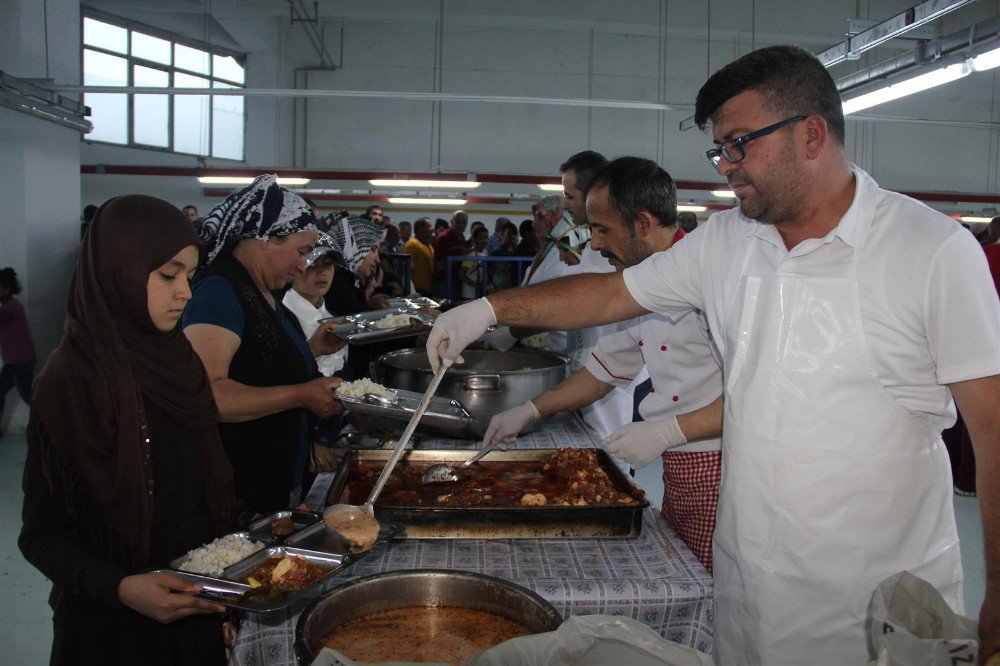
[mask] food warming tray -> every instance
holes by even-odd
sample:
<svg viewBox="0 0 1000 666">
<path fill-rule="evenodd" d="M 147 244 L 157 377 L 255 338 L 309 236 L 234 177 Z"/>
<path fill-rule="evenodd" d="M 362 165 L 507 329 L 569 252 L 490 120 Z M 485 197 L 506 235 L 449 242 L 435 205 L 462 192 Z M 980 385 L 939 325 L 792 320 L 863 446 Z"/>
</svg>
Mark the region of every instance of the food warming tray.
<svg viewBox="0 0 1000 666">
<path fill-rule="evenodd" d="M 398 420 L 409 421 L 423 397 L 421 393 L 400 389 L 389 389 L 390 396 L 368 393 L 358 398 L 345 397 L 340 395 L 336 396 L 350 411 L 368 415 Z M 473 423 L 473 417 L 459 400 L 443 397 L 433 397 L 420 421 L 421 425 L 432 426 L 449 430 L 460 430 Z"/>
<path fill-rule="evenodd" d="M 593 449 L 597 455 L 599 464 L 608 474 L 616 488 L 638 499 L 635 505 L 595 506 L 569 506 L 439 507 L 386 505 L 381 499 L 375 503 L 375 515 L 379 520 L 401 523 L 405 528 L 405 538 L 558 538 L 632 538 L 641 535 L 643 511 L 650 505 L 643 493 L 619 468 L 603 449 Z M 384 463 L 391 454 L 390 450 L 349 451 L 342 460 L 330 489 L 328 503 L 345 502 L 349 493 L 348 482 L 359 462 Z M 477 450 L 409 450 L 401 462 L 430 463 L 446 463 L 456 467 L 476 454 Z M 557 449 L 493 451 L 487 456 L 486 461 L 544 461 L 556 453 Z"/>
<path fill-rule="evenodd" d="M 339 326 L 335 332 L 337 336 L 351 344 L 360 345 L 408 337 L 427 332 L 431 329 L 435 318 L 427 314 L 403 308 L 387 309 L 360 313 L 346 317 L 326 319 L 320 320 L 320 323 L 331 321 L 339 322 Z M 374 322 L 390 315 L 405 315 L 412 322 L 408 325 L 392 328 L 375 328 Z"/>
<path fill-rule="evenodd" d="M 272 544 L 229 566 L 217 577 L 178 570 L 176 566 L 184 562 L 186 555 L 171 561 L 171 570 L 160 570 L 202 586 L 203 591 L 193 595 L 229 607 L 257 613 L 269 613 L 288 607 L 297 600 L 319 589 L 330 579 L 380 545 L 397 537 L 404 530 L 400 524 L 383 523 L 377 541 L 369 551 L 353 554 L 346 544 L 329 533 L 320 521 L 287 537 L 284 545 L 273 545 L 276 538 L 264 539 L 268 535 L 257 533 L 237 533 L 243 536 Z M 281 555 L 300 557 L 318 566 L 326 567 L 331 570 L 301 590 L 284 591 L 267 598 L 244 598 L 244 594 L 252 589 L 251 585 L 240 580 L 269 558 Z"/>
</svg>

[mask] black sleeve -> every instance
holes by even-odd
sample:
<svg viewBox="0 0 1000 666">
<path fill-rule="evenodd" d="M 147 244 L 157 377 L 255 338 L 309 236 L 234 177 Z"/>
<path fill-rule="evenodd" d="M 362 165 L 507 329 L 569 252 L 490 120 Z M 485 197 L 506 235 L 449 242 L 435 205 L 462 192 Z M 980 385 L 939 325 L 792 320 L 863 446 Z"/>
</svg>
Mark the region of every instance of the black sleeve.
<svg viewBox="0 0 1000 666">
<path fill-rule="evenodd" d="M 117 565 L 95 555 L 81 542 L 74 529 L 73 522 L 67 511 L 65 498 L 56 478 L 51 486 L 42 473 L 41 456 L 38 428 L 29 428 L 27 455 L 23 480 L 24 501 L 22 513 L 23 524 L 17 544 L 25 558 L 63 591 L 89 599 L 113 608 L 123 608 L 118 599 L 118 588 L 121 581 L 127 574 Z"/>
</svg>

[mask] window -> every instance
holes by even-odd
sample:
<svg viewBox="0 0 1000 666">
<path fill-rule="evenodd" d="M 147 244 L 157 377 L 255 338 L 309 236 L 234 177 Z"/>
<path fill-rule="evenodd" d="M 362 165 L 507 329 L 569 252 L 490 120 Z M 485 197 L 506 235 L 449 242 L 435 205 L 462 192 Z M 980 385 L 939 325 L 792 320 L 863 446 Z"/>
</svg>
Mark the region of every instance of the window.
<svg viewBox="0 0 1000 666">
<path fill-rule="evenodd" d="M 83 21 L 83 85 L 140 88 L 205 88 L 206 94 L 182 95 L 127 93 L 87 93 L 83 102 L 91 108 L 94 128 L 86 140 L 238 160 L 244 159 L 245 106 L 243 96 L 211 95 L 210 90 L 245 88 L 245 57 L 219 49 L 209 49 L 171 39 L 156 31 L 121 21 L 120 25 L 104 17 L 84 16 Z"/>
</svg>

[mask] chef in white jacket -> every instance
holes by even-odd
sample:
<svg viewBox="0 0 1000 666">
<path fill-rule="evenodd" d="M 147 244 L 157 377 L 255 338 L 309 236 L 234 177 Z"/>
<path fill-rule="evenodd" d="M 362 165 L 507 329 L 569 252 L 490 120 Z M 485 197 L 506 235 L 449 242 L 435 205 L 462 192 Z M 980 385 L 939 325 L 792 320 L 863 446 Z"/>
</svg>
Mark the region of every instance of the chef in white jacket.
<svg viewBox="0 0 1000 666">
<path fill-rule="evenodd" d="M 939 433 L 954 420 L 957 401 L 972 436 L 978 468 L 977 490 L 983 519 L 986 565 L 986 598 L 979 612 L 981 660 L 1000 651 L 1000 409 L 1000 305 L 982 252 L 971 235 L 949 218 L 907 197 L 881 189 L 871 177 L 846 159 L 841 101 L 832 78 L 815 57 L 800 48 L 778 46 L 753 51 L 715 73 L 699 92 L 694 119 L 703 127 L 710 122 L 715 147 L 707 155 L 740 200 L 739 208 L 717 214 L 671 249 L 617 275 L 576 276 L 474 302 L 438 318 L 427 342 L 433 363 L 452 360 L 490 324 L 580 327 L 656 312 L 670 313 L 694 306 L 705 312 L 724 363 L 723 469 L 714 546 L 716 659 L 721 664 L 860 664 L 871 658 L 865 627 L 871 594 L 882 579 L 906 569 L 932 583 L 954 610 L 963 613 L 961 561 L 953 511 L 949 464 Z M 572 307 L 590 300 L 602 303 L 600 308 Z"/>
</svg>

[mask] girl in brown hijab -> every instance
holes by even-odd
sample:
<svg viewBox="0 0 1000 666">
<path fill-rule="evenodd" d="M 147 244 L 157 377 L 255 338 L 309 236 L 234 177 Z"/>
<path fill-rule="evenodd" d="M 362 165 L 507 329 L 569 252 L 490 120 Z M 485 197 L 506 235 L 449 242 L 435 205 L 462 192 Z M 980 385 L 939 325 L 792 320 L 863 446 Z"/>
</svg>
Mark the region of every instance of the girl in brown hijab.
<svg viewBox="0 0 1000 666">
<path fill-rule="evenodd" d="M 36 381 L 28 432 L 28 453 L 25 467 L 23 525 L 18 544 L 26 558 L 53 582 L 54 637 L 51 664 L 223 664 L 221 606 L 189 596 L 200 589 L 168 573 L 148 573 L 227 531 L 234 503 L 231 472 L 217 433 L 218 414 L 204 368 L 177 324 L 191 293 L 188 283 L 197 264 L 199 240 L 184 214 L 165 202 L 147 196 L 124 196 L 107 201 L 98 211 L 85 236 L 69 295 L 64 337 Z"/>
</svg>

